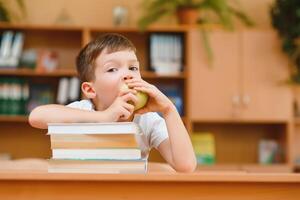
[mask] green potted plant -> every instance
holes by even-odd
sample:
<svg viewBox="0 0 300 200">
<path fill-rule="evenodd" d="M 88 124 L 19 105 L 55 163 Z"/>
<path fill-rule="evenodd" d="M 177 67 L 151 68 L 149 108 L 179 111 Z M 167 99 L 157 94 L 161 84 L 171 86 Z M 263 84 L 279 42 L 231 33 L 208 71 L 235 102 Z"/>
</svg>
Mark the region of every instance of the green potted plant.
<svg viewBox="0 0 300 200">
<path fill-rule="evenodd" d="M 138 22 L 138 25 L 142 31 L 147 28 L 151 24 L 157 21 L 161 18 L 165 16 L 169 16 L 176 15 L 179 23 L 182 24 L 191 24 L 195 25 L 197 24 L 201 25 L 210 24 L 218 24 L 225 28 L 232 31 L 234 27 L 233 22 L 233 17 L 236 17 L 249 27 L 254 23 L 248 18 L 246 14 L 239 9 L 238 3 L 232 4 L 237 1 L 219 0 L 143 0 L 142 5 L 144 12 Z M 209 60 L 212 60 L 212 51 L 210 47 L 208 42 L 207 33 L 205 29 L 201 28 L 204 44 Z"/>
<path fill-rule="evenodd" d="M 273 26 L 277 31 L 282 41 L 282 47 L 283 51 L 287 54 L 290 59 L 290 66 L 289 64 L 291 74 L 287 82 L 292 85 L 292 88 L 294 92 L 296 103 L 296 114 L 300 116 L 300 55 L 300 0 L 276 0 L 272 6 L 270 10 L 271 21 Z"/>
<path fill-rule="evenodd" d="M 0 21 L 9 22 L 13 21 L 14 20 L 18 20 L 22 17 L 26 16 L 26 10 L 25 5 L 23 1 L 24 0 L 16 0 L 17 7 L 19 8 L 21 12 L 21 16 L 18 15 L 9 8 L 8 3 L 10 1 L 4 0 L 0 0 Z"/>
</svg>

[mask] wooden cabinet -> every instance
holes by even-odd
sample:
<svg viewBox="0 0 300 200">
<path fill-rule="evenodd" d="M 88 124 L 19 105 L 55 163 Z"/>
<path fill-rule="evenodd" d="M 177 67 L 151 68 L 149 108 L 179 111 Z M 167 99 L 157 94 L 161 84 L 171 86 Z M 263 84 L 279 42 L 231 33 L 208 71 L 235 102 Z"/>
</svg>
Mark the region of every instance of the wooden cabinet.
<svg viewBox="0 0 300 200">
<path fill-rule="evenodd" d="M 225 165 L 223 164 L 249 169 L 241 166 L 252 164 L 259 166 L 258 156 L 259 154 L 259 142 L 263 140 L 274 140 L 279 144 L 281 153 L 279 163 L 289 166 L 293 165 L 292 151 L 293 147 L 293 133 L 290 127 L 292 116 L 292 95 L 289 87 L 283 84 L 283 81 L 287 79 L 289 74 L 287 59 L 281 50 L 280 42 L 276 34 L 271 30 L 241 30 L 234 32 L 228 32 L 221 30 L 212 30 L 210 33 L 210 43 L 214 54 L 214 58 L 211 65 L 208 61 L 205 52 L 203 49 L 201 36 L 198 29 L 189 32 L 190 39 L 188 44 L 190 54 L 188 56 L 190 64 L 188 77 L 189 85 L 189 108 L 191 128 L 194 134 L 210 133 L 214 136 L 216 153 L 216 165 Z"/>
<path fill-rule="evenodd" d="M 202 39 L 199 30 L 189 32 L 190 42 L 188 45 L 190 49 L 188 57 L 190 61 L 189 82 L 189 92 L 190 96 L 189 101 L 190 107 L 190 116 L 191 120 L 207 120 L 228 119 L 234 116 L 236 111 L 234 107 L 233 98 L 238 97 L 240 84 L 239 81 L 240 76 L 237 57 L 238 57 L 238 39 L 236 33 L 232 33 L 220 31 L 215 31 L 210 34 L 211 42 L 211 46 L 214 52 L 214 60 L 212 64 L 209 64 L 204 50 L 202 45 Z"/>
<path fill-rule="evenodd" d="M 290 88 L 283 84 L 282 82 L 288 79 L 289 74 L 288 67 L 288 59 L 281 49 L 281 44 L 275 32 L 271 31 L 256 31 L 251 30 L 241 32 L 241 51 L 242 81 L 241 102 L 243 109 L 241 114 L 243 119 L 250 120 L 275 120 L 273 121 L 287 120 L 292 117 L 292 94 Z"/>
<path fill-rule="evenodd" d="M 190 33 L 192 43 L 188 45 L 191 48 L 189 58 L 191 63 L 189 76 L 190 94 L 189 104 L 198 106 L 190 107 L 190 114 L 191 120 L 199 121 L 220 120 L 272 121 L 285 121 L 290 119 L 292 115 L 292 96 L 289 88 L 281 84 L 288 76 L 287 58 L 280 51 L 280 42 L 273 31 L 257 30 L 248 30 L 233 32 L 220 31 L 216 30 L 210 34 L 211 45 L 214 52 L 214 58 L 213 63 L 209 65 L 201 45 L 201 40 L 199 32 L 195 31 Z"/>
</svg>

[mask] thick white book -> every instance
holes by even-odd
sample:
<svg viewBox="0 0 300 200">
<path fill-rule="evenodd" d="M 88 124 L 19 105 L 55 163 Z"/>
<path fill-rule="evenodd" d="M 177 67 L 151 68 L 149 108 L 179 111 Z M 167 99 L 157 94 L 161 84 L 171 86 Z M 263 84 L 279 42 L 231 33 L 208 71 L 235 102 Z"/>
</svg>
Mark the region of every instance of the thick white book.
<svg viewBox="0 0 300 200">
<path fill-rule="evenodd" d="M 54 159 L 49 159 L 48 172 L 51 173 L 75 173 L 110 174 L 125 174 L 123 173 L 130 174 L 143 174 L 147 172 L 147 159 L 134 160 L 130 161 L 126 160 L 74 160 Z"/>
<path fill-rule="evenodd" d="M 0 50 L 0 55 L 1 59 L 3 59 L 9 57 L 11 53 L 11 49 L 13 40 L 13 32 L 11 31 L 5 31 L 2 35 Z"/>
<path fill-rule="evenodd" d="M 113 122 L 109 123 L 48 123 L 48 134 L 100 134 L 141 134 L 140 130 L 137 124 L 133 122 Z"/>
<path fill-rule="evenodd" d="M 11 52 L 11 56 L 17 59 L 18 61 L 20 57 L 22 52 L 24 41 L 24 34 L 20 32 L 17 32 L 15 35 L 14 40 L 12 46 Z"/>
<path fill-rule="evenodd" d="M 132 148 L 119 148 L 121 149 L 116 148 L 112 148 L 110 149 L 53 149 L 52 152 L 52 158 L 55 159 L 75 159 L 84 160 L 89 159 L 93 160 L 97 159 L 118 160 L 136 160 L 141 159 L 141 151 L 140 149 Z"/>
</svg>

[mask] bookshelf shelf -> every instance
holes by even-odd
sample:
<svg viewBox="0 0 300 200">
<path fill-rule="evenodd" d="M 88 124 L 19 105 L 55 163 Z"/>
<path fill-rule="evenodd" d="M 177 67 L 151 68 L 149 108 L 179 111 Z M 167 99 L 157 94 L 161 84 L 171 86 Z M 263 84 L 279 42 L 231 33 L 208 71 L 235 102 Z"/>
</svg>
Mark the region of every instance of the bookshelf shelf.
<svg viewBox="0 0 300 200">
<path fill-rule="evenodd" d="M 28 122 L 28 116 L 26 115 L 0 115 L 0 122 Z"/>
<path fill-rule="evenodd" d="M 49 72 L 43 71 L 38 71 L 30 69 L 0 69 L 0 75 L 5 76 L 27 76 L 32 77 L 37 76 L 46 77 L 44 76 L 51 77 L 55 77 L 72 76 L 76 76 L 76 71 L 72 69 L 60 69 L 53 71 L 47 71 Z"/>
</svg>

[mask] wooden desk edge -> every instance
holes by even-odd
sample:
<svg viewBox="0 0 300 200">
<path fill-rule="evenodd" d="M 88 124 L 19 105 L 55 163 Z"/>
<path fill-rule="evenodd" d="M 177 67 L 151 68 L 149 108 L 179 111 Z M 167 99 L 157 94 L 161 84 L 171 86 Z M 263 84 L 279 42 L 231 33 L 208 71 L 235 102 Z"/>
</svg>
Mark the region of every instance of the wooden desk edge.
<svg viewBox="0 0 300 200">
<path fill-rule="evenodd" d="M 256 182 L 293 183 L 300 183 L 300 175 L 291 173 L 255 173 L 233 172 L 206 172 L 190 173 L 186 174 L 182 173 L 152 172 L 145 174 L 75 174 L 39 172 L 13 171 L 0 171 L 0 181 L 11 180 L 49 181 L 113 181 L 136 182 L 202 182 Z"/>
</svg>

